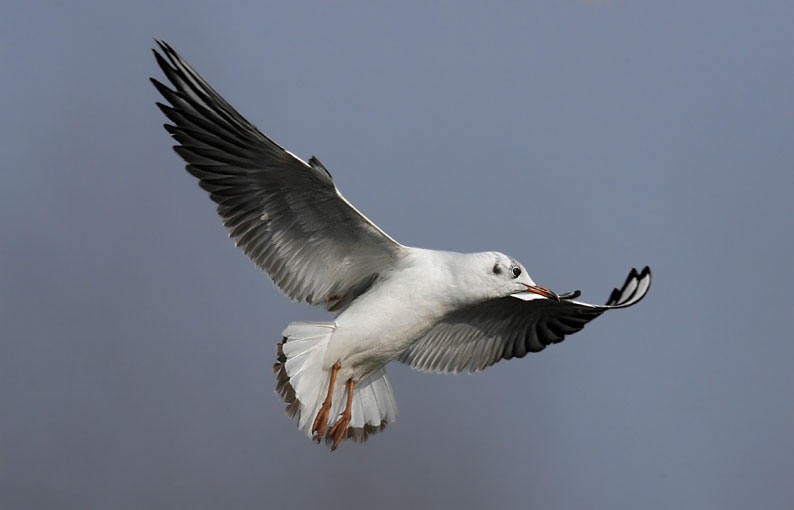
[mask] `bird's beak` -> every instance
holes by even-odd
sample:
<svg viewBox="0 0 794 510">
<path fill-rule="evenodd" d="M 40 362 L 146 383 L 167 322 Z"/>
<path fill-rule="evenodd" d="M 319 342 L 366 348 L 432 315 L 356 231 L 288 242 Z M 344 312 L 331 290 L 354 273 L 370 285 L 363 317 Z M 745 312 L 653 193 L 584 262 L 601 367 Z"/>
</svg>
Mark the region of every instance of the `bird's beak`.
<svg viewBox="0 0 794 510">
<path fill-rule="evenodd" d="M 555 301 L 561 301 L 557 294 L 550 290 L 542 286 L 538 285 L 532 286 L 525 284 L 528 292 L 534 293 Z"/>
</svg>

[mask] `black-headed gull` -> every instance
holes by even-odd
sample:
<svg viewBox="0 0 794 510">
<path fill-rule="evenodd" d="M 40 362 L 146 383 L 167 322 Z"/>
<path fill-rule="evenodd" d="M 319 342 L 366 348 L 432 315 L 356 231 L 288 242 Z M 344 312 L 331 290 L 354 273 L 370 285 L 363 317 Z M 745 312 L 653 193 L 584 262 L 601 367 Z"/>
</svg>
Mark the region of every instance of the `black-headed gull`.
<svg viewBox="0 0 794 510">
<path fill-rule="evenodd" d="M 287 412 L 306 435 L 335 449 L 344 438 L 363 440 L 397 418 L 397 404 L 384 366 L 395 359 L 419 370 L 448 373 L 480 371 L 502 359 L 519 358 L 558 342 L 610 308 L 624 308 L 639 302 L 650 288 L 650 269 L 632 270 L 621 289 L 616 289 L 603 307 L 575 301 L 578 291 L 559 296 L 534 282 L 523 266 L 511 257 L 498 252 L 464 254 L 414 248 L 401 245 L 354 208 L 338 191 L 329 172 L 314 156 L 307 163 L 276 144 L 245 119 L 165 42 L 157 42 L 166 59 L 154 50 L 156 59 L 175 91 L 152 78 L 153 84 L 171 105 L 157 104 L 172 123 L 164 126 L 178 143 L 173 149 L 187 162 L 187 169 L 209 193 L 234 243 L 291 299 L 325 307 L 336 314 L 331 322 L 296 322 L 288 325 L 277 348 L 276 391 L 287 404 Z"/>
</svg>

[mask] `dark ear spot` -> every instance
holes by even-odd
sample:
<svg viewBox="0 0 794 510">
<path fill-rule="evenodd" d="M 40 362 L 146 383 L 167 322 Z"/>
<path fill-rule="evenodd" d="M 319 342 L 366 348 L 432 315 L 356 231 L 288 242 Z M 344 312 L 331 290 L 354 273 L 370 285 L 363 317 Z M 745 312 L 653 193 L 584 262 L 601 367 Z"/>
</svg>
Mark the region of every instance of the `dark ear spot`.
<svg viewBox="0 0 794 510">
<path fill-rule="evenodd" d="M 496 274 L 500 274 L 502 273 L 502 269 L 500 265 L 498 263 L 496 264 L 495 264 L 493 268 L 493 272 Z"/>
</svg>

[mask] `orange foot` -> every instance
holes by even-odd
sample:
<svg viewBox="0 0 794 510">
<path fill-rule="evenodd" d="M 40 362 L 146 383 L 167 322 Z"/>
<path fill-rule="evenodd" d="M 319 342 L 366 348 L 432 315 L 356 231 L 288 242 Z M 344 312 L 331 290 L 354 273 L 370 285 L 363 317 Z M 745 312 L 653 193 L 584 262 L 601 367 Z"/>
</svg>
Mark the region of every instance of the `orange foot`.
<svg viewBox="0 0 794 510">
<path fill-rule="evenodd" d="M 347 397 L 346 406 L 342 414 L 338 420 L 328 432 L 328 438 L 333 437 L 333 444 L 331 448 L 331 452 L 335 450 L 344 438 L 351 419 L 351 407 L 354 385 L 353 379 L 349 379 L 346 384 L 347 388 Z"/>
<path fill-rule="evenodd" d="M 312 434 L 317 434 L 313 436 L 314 441 L 319 443 L 325 431 L 327 425 L 328 417 L 332 401 L 332 397 L 335 380 L 337 373 L 341 366 L 337 361 L 331 368 L 331 375 L 327 394 L 315 419 L 312 426 Z"/>
</svg>

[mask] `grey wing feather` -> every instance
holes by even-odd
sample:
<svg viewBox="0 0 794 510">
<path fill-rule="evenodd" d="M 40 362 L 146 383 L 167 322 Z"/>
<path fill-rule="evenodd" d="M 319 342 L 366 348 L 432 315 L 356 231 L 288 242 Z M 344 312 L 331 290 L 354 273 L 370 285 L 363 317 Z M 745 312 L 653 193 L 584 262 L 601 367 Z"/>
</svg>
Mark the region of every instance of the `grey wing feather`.
<svg viewBox="0 0 794 510">
<path fill-rule="evenodd" d="M 179 144 L 173 148 L 187 163 L 186 167 L 217 205 L 217 210 L 236 245 L 290 298 L 314 304 L 325 304 L 329 309 L 340 310 L 372 284 L 382 272 L 394 266 L 403 253 L 403 247 L 358 211 L 339 193 L 328 170 L 313 156 L 307 164 L 261 133 L 226 101 L 165 42 L 156 41 L 167 60 L 155 50 L 157 62 L 175 89 L 171 89 L 152 78 L 152 83 L 171 105 L 157 104 L 172 123 L 164 127 Z"/>
<path fill-rule="evenodd" d="M 578 291 L 566 295 L 558 302 L 541 297 L 536 294 L 525 293 L 489 301 L 459 310 L 447 316 L 400 355 L 399 360 L 418 370 L 442 373 L 474 372 L 482 370 L 502 359 L 523 358 L 527 353 L 541 351 L 549 344 L 561 342 L 566 336 L 579 331 L 589 322 L 608 310 L 628 307 L 640 301 L 648 291 L 651 281 L 651 270 L 646 267 L 640 272 L 633 268 L 621 289 L 614 289 L 606 305 L 595 305 L 574 301 L 573 297 L 578 297 Z"/>
</svg>

